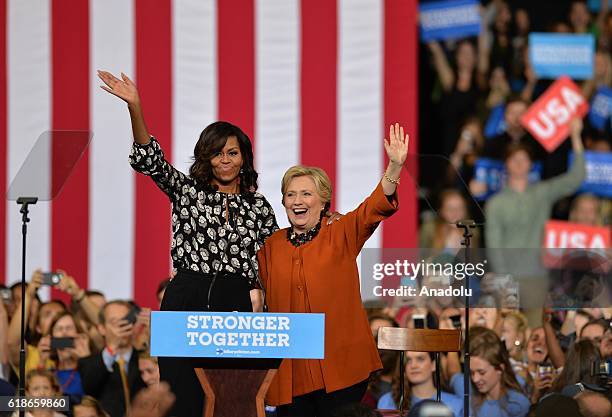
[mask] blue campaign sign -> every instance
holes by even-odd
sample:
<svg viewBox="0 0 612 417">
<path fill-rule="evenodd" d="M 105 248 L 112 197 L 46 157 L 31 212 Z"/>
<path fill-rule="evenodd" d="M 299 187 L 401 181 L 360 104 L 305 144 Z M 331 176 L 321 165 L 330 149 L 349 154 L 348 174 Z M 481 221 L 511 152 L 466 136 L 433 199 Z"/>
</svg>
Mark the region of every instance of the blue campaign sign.
<svg viewBox="0 0 612 417">
<path fill-rule="evenodd" d="M 586 166 L 586 176 L 585 180 L 580 187 L 578 192 L 589 192 L 604 198 L 612 198 L 612 152 L 598 152 L 584 151 Z M 568 160 L 568 166 L 571 167 L 574 159 L 573 153 L 570 153 Z"/>
<path fill-rule="evenodd" d="M 593 12 L 598 12 L 600 11 L 602 2 L 606 0 L 588 0 L 587 3 L 589 9 Z M 607 0 L 608 1 L 608 5 L 611 10 L 612 8 L 612 0 Z"/>
<path fill-rule="evenodd" d="M 481 20 L 479 10 L 480 3 L 476 0 L 448 0 L 443 1 L 423 3 L 419 6 L 421 41 L 426 42 L 437 40 L 455 39 L 476 36 L 480 33 L 481 27 Z"/>
<path fill-rule="evenodd" d="M 489 158 L 480 158 L 476 160 L 474 170 L 474 179 L 487 185 L 487 191 L 482 194 L 473 196 L 478 200 L 485 200 L 502 189 L 506 181 L 506 172 L 503 161 Z M 542 169 L 542 163 L 535 161 L 532 166 L 529 176 L 530 183 L 536 182 L 541 179 Z"/>
<path fill-rule="evenodd" d="M 600 130 L 605 130 L 608 121 L 612 113 L 612 89 L 607 87 L 600 87 L 597 91 L 592 100 L 589 115 L 588 113 L 589 120 L 593 126 Z"/>
<path fill-rule="evenodd" d="M 555 79 L 564 75 L 568 76 L 574 79 L 588 79 L 592 77 L 593 73 L 593 66 L 595 41 L 593 35 L 587 34 L 530 33 L 529 38 L 529 58 L 536 74 L 540 78 Z"/>
<path fill-rule="evenodd" d="M 182 312 L 164 311 L 151 313 L 151 355 L 165 357 L 260 358 L 281 358 L 324 359 L 324 314 L 212 312 Z"/>
<path fill-rule="evenodd" d="M 485 138 L 489 139 L 497 136 L 501 134 L 505 131 L 506 127 L 505 118 L 505 104 L 499 104 L 492 109 L 489 116 L 484 129 L 484 134 Z"/>
</svg>

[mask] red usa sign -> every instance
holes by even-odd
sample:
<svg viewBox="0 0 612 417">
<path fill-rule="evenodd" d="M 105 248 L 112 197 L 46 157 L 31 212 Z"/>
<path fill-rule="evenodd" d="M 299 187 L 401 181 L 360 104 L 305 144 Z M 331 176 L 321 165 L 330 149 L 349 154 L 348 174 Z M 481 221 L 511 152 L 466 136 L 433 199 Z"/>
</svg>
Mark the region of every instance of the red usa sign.
<svg viewBox="0 0 612 417">
<path fill-rule="evenodd" d="M 609 227 L 597 227 L 562 221 L 548 221 L 545 228 L 543 247 L 543 264 L 550 268 L 565 268 L 570 266 L 574 269 L 595 270 L 608 271 L 611 265 L 610 260 L 610 247 L 611 233 Z"/>
<path fill-rule="evenodd" d="M 610 229 L 607 227 L 586 226 L 581 224 L 562 221 L 550 221 L 546 223 L 544 246 L 546 248 L 566 248 L 577 249 L 581 248 L 592 249 L 605 249 L 610 247 Z"/>
<path fill-rule="evenodd" d="M 549 152 L 553 152 L 569 135 L 569 125 L 572 119 L 586 115 L 589 109 L 589 105 L 587 101 L 582 95 L 578 86 L 569 77 L 561 77 L 549 87 L 546 91 L 528 110 L 521 118 L 521 123 L 542 146 Z"/>
</svg>

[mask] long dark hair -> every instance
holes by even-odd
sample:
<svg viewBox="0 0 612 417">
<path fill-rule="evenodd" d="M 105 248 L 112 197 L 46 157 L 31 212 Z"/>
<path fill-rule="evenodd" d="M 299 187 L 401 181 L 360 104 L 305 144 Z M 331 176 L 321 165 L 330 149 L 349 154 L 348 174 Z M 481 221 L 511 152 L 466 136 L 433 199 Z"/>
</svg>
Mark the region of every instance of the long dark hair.
<svg viewBox="0 0 612 417">
<path fill-rule="evenodd" d="M 229 137 L 236 137 L 239 145 L 243 160 L 241 172 L 239 176 L 240 182 L 240 194 L 246 194 L 248 193 L 253 194 L 258 188 L 257 181 L 258 175 L 254 168 L 252 144 L 248 136 L 238 127 L 228 122 L 218 121 L 209 125 L 202 131 L 194 149 L 194 161 L 189 171 L 190 176 L 198 181 L 208 190 L 215 190 L 218 188 L 211 183 L 214 177 L 212 170 L 211 159 L 219 152 L 223 149 Z"/>
<path fill-rule="evenodd" d="M 406 358 L 404 364 L 404 369 L 394 373 L 392 381 L 392 389 L 391 391 L 393 399 L 399 410 L 400 407 L 401 392 L 400 389 L 400 379 L 403 373 L 405 373 L 405 369 L 408 364 Z M 408 379 L 404 375 L 404 396 L 402 405 L 404 410 L 408 410 L 412 407 L 412 403 L 411 399 L 412 395 L 412 385 Z M 441 389 L 446 389 L 446 382 L 443 376 L 442 370 L 440 370 L 441 382 Z M 427 353 L 432 363 L 435 362 L 435 355 L 431 352 L 419 352 L 422 353 Z M 435 371 L 431 373 L 434 385 L 437 388 L 435 376 Z M 399 355 L 396 364 L 396 369 L 399 369 Z"/>
<path fill-rule="evenodd" d="M 598 380 L 596 376 L 591 375 L 591 363 L 600 359 L 600 353 L 598 347 L 590 340 L 581 340 L 574 343 L 567 354 L 567 359 L 562 371 L 554 382 L 551 390 L 554 392 L 561 392 L 564 387 L 580 382 L 593 384 L 597 384 Z"/>
</svg>

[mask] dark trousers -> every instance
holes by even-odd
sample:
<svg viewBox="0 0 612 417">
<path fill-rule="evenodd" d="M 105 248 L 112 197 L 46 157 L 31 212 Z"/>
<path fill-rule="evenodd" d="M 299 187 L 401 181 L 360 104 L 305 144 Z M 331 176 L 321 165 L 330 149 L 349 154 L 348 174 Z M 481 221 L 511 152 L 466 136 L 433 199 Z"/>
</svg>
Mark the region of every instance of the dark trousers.
<svg viewBox="0 0 612 417">
<path fill-rule="evenodd" d="M 353 403 L 359 403 L 367 390 L 368 380 L 366 380 L 343 389 L 329 393 L 324 390 L 320 390 L 293 398 L 293 403 L 277 407 L 277 417 L 332 417 L 334 410 Z"/>
<path fill-rule="evenodd" d="M 251 312 L 252 308 L 249 292 L 251 288 L 246 279 L 219 274 L 214 283 L 210 298 L 210 310 L 208 306 L 208 298 L 209 290 L 213 276 L 179 270 L 178 274 L 169 284 L 165 291 L 161 306 L 161 311 L 230 311 Z M 158 360 L 161 380 L 168 382 L 177 399 L 169 415 L 181 417 L 201 417 L 204 404 L 204 394 L 193 367 L 206 367 L 205 362 L 193 360 L 188 358 L 160 357 Z"/>
</svg>

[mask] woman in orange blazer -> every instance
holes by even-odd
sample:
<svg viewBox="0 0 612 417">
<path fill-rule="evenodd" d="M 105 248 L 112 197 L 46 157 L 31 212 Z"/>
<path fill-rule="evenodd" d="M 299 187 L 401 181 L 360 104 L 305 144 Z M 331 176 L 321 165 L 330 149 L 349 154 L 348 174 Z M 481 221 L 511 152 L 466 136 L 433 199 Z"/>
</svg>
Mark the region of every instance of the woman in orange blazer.
<svg viewBox="0 0 612 417">
<path fill-rule="evenodd" d="M 332 192 L 330 181 L 324 171 L 318 168 L 298 166 L 290 168 L 283 177 L 282 186 L 283 202 L 291 227 L 277 231 L 267 240 L 258 255 L 261 276 L 266 292 L 266 300 L 271 312 L 325 313 L 325 358 L 321 360 L 284 360 L 268 392 L 267 403 L 278 406 L 278 416 L 306 416 L 311 417 L 328 416 L 336 408 L 345 404 L 360 401 L 366 390 L 370 373 L 382 367 L 361 301 L 358 270 L 356 259 L 362 247 L 381 221 L 393 214 L 398 208 L 396 189 L 408 149 L 408 137 L 401 126 L 390 126 L 390 138 L 383 143 L 390 162 L 383 177 L 371 195 L 354 210 L 330 225 L 322 221 L 329 209 Z"/>
</svg>

